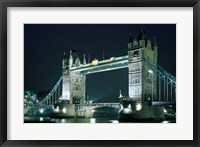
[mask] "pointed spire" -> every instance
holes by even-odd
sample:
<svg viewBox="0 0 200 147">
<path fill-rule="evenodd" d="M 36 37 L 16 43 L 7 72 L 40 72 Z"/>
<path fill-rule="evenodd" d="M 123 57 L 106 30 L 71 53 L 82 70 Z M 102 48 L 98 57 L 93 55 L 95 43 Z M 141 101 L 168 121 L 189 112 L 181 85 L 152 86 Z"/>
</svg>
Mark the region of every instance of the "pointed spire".
<svg viewBox="0 0 200 147">
<path fill-rule="evenodd" d="M 103 61 L 104 59 L 104 48 L 103 50 Z"/>
<path fill-rule="evenodd" d="M 130 34 L 129 43 L 133 43 L 133 37 L 131 31 Z"/>
<path fill-rule="evenodd" d="M 141 25 L 141 30 L 144 30 L 144 24 Z"/>
<path fill-rule="evenodd" d="M 154 36 L 153 47 L 157 47 L 156 36 Z"/>
<path fill-rule="evenodd" d="M 149 38 L 147 41 L 147 48 L 151 50 L 152 48 L 151 44 L 151 40 Z"/>
<path fill-rule="evenodd" d="M 84 53 L 83 64 L 84 66 L 86 63 L 85 55 Z"/>
<path fill-rule="evenodd" d="M 70 68 L 71 68 L 73 63 L 72 50 L 70 50 L 69 63 Z"/>
<path fill-rule="evenodd" d="M 67 57 L 64 51 L 63 56 L 63 61 L 62 59 L 63 66 L 66 66 L 68 64 Z"/>
<path fill-rule="evenodd" d="M 63 59 L 66 59 L 66 55 L 64 51 L 63 55 Z"/>
<path fill-rule="evenodd" d="M 122 95 L 121 88 L 119 92 L 120 93 L 119 98 L 120 98 L 124 97 Z"/>
<path fill-rule="evenodd" d="M 63 64 L 66 64 L 67 63 L 66 59 L 67 61 L 67 58 L 65 54 L 65 51 L 63 54 Z"/>
<path fill-rule="evenodd" d="M 88 54 L 88 63 L 90 63 L 90 54 Z"/>
<path fill-rule="evenodd" d="M 139 33 L 138 40 L 145 40 L 146 36 L 144 28 L 144 25 L 142 25 L 141 28 L 140 35 Z"/>
<path fill-rule="evenodd" d="M 70 58 L 72 58 L 72 50 L 70 50 Z"/>
</svg>

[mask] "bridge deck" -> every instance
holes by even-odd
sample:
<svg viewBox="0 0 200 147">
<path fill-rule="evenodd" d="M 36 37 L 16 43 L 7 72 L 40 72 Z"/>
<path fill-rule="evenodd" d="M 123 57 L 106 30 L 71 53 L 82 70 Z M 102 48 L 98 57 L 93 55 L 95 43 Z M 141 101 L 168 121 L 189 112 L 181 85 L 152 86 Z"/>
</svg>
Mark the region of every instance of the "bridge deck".
<svg viewBox="0 0 200 147">
<path fill-rule="evenodd" d="M 128 66 L 128 55 L 124 56 L 118 57 L 112 57 L 112 58 L 100 61 L 96 61 L 96 64 L 91 63 L 84 65 L 82 65 L 78 67 L 73 67 L 72 66 L 71 71 L 77 71 L 82 73 L 83 74 L 88 74 L 107 71 L 118 69 L 125 68 L 129 67 Z"/>
</svg>

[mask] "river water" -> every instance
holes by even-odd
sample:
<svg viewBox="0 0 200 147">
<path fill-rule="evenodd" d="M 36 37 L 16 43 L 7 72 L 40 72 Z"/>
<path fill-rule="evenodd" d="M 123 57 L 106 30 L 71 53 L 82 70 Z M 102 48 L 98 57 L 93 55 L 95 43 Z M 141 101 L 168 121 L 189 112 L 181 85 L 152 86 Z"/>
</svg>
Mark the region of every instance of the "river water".
<svg viewBox="0 0 200 147">
<path fill-rule="evenodd" d="M 58 118 L 42 117 L 24 117 L 24 123 L 176 123 L 175 120 L 167 120 L 161 121 L 151 120 L 139 122 L 119 122 L 116 117 L 110 118 L 111 117 L 94 118 Z"/>
</svg>

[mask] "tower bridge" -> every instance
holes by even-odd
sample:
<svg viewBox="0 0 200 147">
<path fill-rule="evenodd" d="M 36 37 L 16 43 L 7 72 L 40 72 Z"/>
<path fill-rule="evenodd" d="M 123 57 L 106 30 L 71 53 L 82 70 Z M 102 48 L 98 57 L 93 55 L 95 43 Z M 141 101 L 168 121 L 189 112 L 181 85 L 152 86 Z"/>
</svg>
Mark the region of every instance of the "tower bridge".
<svg viewBox="0 0 200 147">
<path fill-rule="evenodd" d="M 128 55 L 117 57 L 110 57 L 109 59 L 101 60 L 95 59 L 90 63 L 86 63 L 85 55 L 84 54 L 82 63 L 76 50 L 71 50 L 68 57 L 64 52 L 62 64 L 62 76 L 58 81 L 55 86 L 51 91 L 40 103 L 40 105 L 52 105 L 58 101 L 58 99 L 64 100 L 70 104 L 80 104 L 80 107 L 85 105 L 86 76 L 89 74 L 108 71 L 125 68 L 128 68 L 128 86 L 127 84 L 128 91 L 128 95 L 127 97 L 129 101 L 146 101 L 151 102 L 152 105 L 161 105 L 174 104 L 176 101 L 176 77 L 172 75 L 163 68 L 157 63 L 158 49 L 155 36 L 151 43 L 151 40 L 146 38 L 145 32 L 142 28 L 138 38 L 133 38 L 132 34 L 130 34 L 130 38 L 128 44 Z"/>
</svg>

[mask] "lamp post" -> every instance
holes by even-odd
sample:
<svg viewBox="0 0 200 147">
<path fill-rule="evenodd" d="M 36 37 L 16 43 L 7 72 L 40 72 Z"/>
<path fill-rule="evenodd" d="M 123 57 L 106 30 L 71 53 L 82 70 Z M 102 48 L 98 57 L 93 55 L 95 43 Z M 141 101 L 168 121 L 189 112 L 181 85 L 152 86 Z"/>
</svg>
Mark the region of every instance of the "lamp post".
<svg viewBox="0 0 200 147">
<path fill-rule="evenodd" d="M 153 71 L 152 70 L 148 70 L 148 71 L 152 76 L 152 105 L 153 103 Z"/>
</svg>

